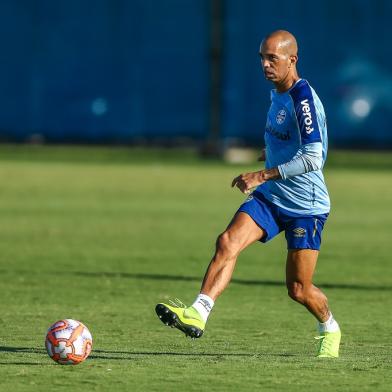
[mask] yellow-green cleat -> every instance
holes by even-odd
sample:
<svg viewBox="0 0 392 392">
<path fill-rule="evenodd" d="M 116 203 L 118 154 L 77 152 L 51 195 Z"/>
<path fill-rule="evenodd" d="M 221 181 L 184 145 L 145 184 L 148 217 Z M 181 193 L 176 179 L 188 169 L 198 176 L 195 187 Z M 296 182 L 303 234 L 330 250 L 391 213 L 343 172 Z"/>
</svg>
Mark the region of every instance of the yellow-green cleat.
<svg viewBox="0 0 392 392">
<path fill-rule="evenodd" d="M 334 332 L 324 332 L 320 334 L 321 335 L 315 338 L 315 339 L 319 340 L 319 344 L 317 358 L 335 358 L 339 357 L 339 349 L 341 337 L 341 330 Z"/>
<path fill-rule="evenodd" d="M 192 307 L 186 307 L 182 302 L 177 299 L 176 302 L 170 301 L 170 304 L 161 303 L 157 304 L 155 309 L 158 316 L 164 324 L 178 329 L 185 333 L 186 336 L 190 336 L 192 338 L 198 338 L 202 336 L 205 328 L 205 324 L 197 310 Z"/>
</svg>

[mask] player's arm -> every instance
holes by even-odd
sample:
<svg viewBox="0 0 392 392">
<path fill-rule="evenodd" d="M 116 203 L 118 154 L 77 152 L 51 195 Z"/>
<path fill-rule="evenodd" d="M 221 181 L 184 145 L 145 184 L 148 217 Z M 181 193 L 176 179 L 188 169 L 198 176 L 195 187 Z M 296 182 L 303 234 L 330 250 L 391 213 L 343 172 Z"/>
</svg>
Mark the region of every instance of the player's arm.
<svg viewBox="0 0 392 392">
<path fill-rule="evenodd" d="M 277 168 L 279 172 L 280 176 L 283 180 L 290 178 L 313 171 L 319 170 L 323 167 L 322 147 L 322 143 L 320 142 L 304 144 L 298 151 L 296 155 L 288 162 L 278 166 Z"/>
<path fill-rule="evenodd" d="M 232 183 L 232 186 L 236 186 L 244 193 L 249 193 L 251 189 L 269 180 L 274 180 L 281 179 L 285 180 L 302 174 L 321 169 L 323 164 L 321 135 L 312 93 L 310 87 L 302 84 L 298 87 L 291 90 L 290 93 L 294 106 L 296 118 L 301 137 L 301 146 L 297 152 L 291 160 L 274 168 L 251 173 L 245 173 L 235 178 Z"/>
<path fill-rule="evenodd" d="M 266 161 L 266 150 L 264 147 L 261 151 L 260 155 L 257 160 L 260 161 Z"/>
<path fill-rule="evenodd" d="M 237 186 L 242 192 L 246 194 L 250 193 L 252 189 L 260 185 L 269 180 L 277 179 L 281 178 L 278 168 L 273 168 L 271 169 L 266 169 L 259 171 L 249 173 L 245 173 L 240 175 L 233 179 L 232 183 L 232 187 Z"/>
<path fill-rule="evenodd" d="M 301 140 L 301 146 L 293 158 L 288 162 L 278 166 L 279 173 L 283 180 L 313 171 L 319 170 L 323 167 L 322 143 L 321 133 L 312 92 L 308 84 L 306 83 L 294 87 L 289 93 L 292 99 L 296 118 Z"/>
<path fill-rule="evenodd" d="M 232 183 L 232 187 L 236 186 L 244 193 L 250 193 L 251 189 L 256 187 L 269 180 L 274 180 L 281 179 L 285 180 L 308 172 L 319 170 L 322 168 L 323 161 L 322 156 L 322 146 L 321 142 L 304 144 L 298 151 L 292 160 L 277 167 L 249 173 L 242 174 L 234 179 Z"/>
</svg>

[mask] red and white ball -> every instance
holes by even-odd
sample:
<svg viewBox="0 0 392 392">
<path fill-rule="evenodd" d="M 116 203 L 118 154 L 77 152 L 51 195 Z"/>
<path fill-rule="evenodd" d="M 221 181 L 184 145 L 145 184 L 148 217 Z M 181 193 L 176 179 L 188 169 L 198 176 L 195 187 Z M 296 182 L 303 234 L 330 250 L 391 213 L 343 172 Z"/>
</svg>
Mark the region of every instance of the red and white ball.
<svg viewBox="0 0 392 392">
<path fill-rule="evenodd" d="M 70 319 L 65 319 L 56 322 L 48 330 L 45 343 L 48 354 L 55 362 L 65 365 L 75 365 L 84 361 L 90 354 L 92 347 L 92 335 L 86 326 L 82 323 L 78 321 Z"/>
</svg>

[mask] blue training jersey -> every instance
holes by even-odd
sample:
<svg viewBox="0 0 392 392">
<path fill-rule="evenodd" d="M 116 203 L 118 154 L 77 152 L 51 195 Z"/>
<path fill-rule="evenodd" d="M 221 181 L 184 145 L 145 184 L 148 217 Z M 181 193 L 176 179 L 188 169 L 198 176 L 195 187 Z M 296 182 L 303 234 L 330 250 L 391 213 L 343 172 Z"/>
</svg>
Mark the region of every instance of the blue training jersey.
<svg viewBox="0 0 392 392">
<path fill-rule="evenodd" d="M 300 78 L 287 92 L 279 93 L 275 89 L 271 91 L 271 106 L 268 113 L 265 132 L 266 158 L 266 169 L 277 167 L 283 179 L 268 181 L 256 188 L 260 192 L 270 201 L 276 205 L 292 213 L 302 215 L 315 215 L 328 213 L 330 209 L 330 201 L 323 175 L 321 171 L 325 162 L 327 154 L 327 129 L 324 108 L 318 96 L 306 80 Z"/>
</svg>

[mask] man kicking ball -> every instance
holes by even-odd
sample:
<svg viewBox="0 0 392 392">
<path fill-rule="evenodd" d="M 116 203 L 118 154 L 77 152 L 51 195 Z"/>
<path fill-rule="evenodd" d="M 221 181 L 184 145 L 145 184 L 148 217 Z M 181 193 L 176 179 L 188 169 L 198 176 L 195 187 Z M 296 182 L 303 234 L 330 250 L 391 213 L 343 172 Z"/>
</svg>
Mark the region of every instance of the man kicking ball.
<svg viewBox="0 0 392 392">
<path fill-rule="evenodd" d="M 192 338 L 202 337 L 207 320 L 216 300 L 230 282 L 237 258 L 241 251 L 256 241 L 267 242 L 284 230 L 287 242 L 286 283 L 289 296 L 307 308 L 318 320 L 319 338 L 318 357 L 338 357 L 341 332 L 329 308 L 326 296 L 312 282 L 321 243 L 321 234 L 330 210 L 330 202 L 322 171 L 327 152 L 327 131 L 325 114 L 321 101 L 307 81 L 298 76 L 296 65 L 298 60 L 296 39 L 290 32 L 279 30 L 268 35 L 262 42 L 260 48 L 261 63 L 265 77 L 276 86 L 271 92 L 271 106 L 268 113 L 265 134 L 265 150 L 262 155 L 266 161 L 265 170 L 242 174 L 233 179 L 232 186 L 238 187 L 244 194 L 250 194 L 245 202 L 241 205 L 228 227 L 217 239 L 216 250 L 205 275 L 200 292 L 192 306 L 187 307 L 180 302 L 161 303 L 156 306 L 156 313 L 164 324 L 178 328 Z"/>
</svg>

